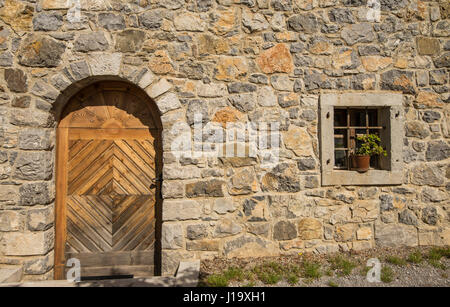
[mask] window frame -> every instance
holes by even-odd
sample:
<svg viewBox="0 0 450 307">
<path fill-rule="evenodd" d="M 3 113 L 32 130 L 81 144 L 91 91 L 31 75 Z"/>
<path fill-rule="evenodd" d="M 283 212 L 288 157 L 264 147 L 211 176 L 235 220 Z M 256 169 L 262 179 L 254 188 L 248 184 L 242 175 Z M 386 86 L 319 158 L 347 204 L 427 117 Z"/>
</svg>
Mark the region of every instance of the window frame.
<svg viewBox="0 0 450 307">
<path fill-rule="evenodd" d="M 353 92 L 347 93 L 325 92 L 321 92 L 319 109 L 320 115 L 320 147 L 322 182 L 322 186 L 341 185 L 398 185 L 403 183 L 403 160 L 402 156 L 404 132 L 403 131 L 403 96 L 401 92 L 365 92 L 361 93 Z M 371 169 L 364 173 L 360 173 L 352 170 L 343 170 L 335 169 L 334 153 L 335 149 L 334 138 L 334 108 L 363 108 L 365 107 L 372 107 L 384 109 L 384 115 L 380 114 L 378 121 L 378 125 L 386 127 L 382 133 L 382 139 L 384 140 L 388 156 L 380 160 L 383 165 L 382 169 Z"/>
</svg>

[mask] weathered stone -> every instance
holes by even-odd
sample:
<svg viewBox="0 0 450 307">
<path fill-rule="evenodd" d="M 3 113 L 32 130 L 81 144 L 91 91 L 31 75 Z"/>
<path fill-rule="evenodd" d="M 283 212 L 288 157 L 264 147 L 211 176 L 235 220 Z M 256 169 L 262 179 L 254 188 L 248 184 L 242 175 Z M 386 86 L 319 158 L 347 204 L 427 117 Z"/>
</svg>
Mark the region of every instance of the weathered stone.
<svg viewBox="0 0 450 307">
<path fill-rule="evenodd" d="M 316 33 L 320 28 L 318 19 L 315 15 L 311 13 L 306 13 L 308 14 L 303 14 L 295 15 L 291 17 L 287 20 L 288 28 L 289 29 L 299 32 L 310 34 Z"/>
<path fill-rule="evenodd" d="M 213 209 L 216 213 L 221 214 L 225 214 L 229 212 L 233 212 L 235 209 L 234 204 L 231 198 L 220 198 L 215 200 Z"/>
<path fill-rule="evenodd" d="M 213 240 L 203 239 L 205 240 L 187 241 L 186 244 L 186 249 L 189 251 L 218 251 L 220 246 L 220 241 L 218 240 Z"/>
<path fill-rule="evenodd" d="M 367 71 L 373 72 L 384 69 L 389 66 L 392 62 L 392 58 L 377 56 L 367 56 L 361 58 L 362 64 Z"/>
<path fill-rule="evenodd" d="M 55 31 L 59 29 L 62 25 L 63 23 L 63 19 L 62 15 L 58 12 L 44 12 L 37 15 L 33 18 L 33 27 L 35 31 Z"/>
<path fill-rule="evenodd" d="M 168 93 L 164 95 L 160 97 L 159 97 L 156 103 L 161 114 L 163 114 L 169 111 L 174 110 L 175 110 L 181 107 L 181 104 L 176 94 L 174 93 Z"/>
<path fill-rule="evenodd" d="M 258 237 L 253 236 L 249 235 L 244 235 L 226 242 L 224 245 L 223 250 L 224 255 L 228 258 L 237 257 L 237 258 L 252 257 L 278 256 L 279 252 L 275 245 L 271 242 Z"/>
<path fill-rule="evenodd" d="M 98 16 L 99 25 L 108 30 L 121 30 L 125 28 L 125 21 L 123 16 L 114 14 L 112 13 L 100 13 Z"/>
<path fill-rule="evenodd" d="M 333 54 L 332 58 L 332 62 L 333 68 L 340 70 L 341 69 L 346 70 L 351 69 L 355 69 L 360 66 L 361 63 L 358 56 L 357 55 L 356 51 L 351 48 L 347 48 L 345 47 L 343 48 L 342 48 L 337 52 Z"/>
<path fill-rule="evenodd" d="M 23 71 L 19 69 L 5 69 L 4 73 L 4 77 L 8 87 L 11 91 L 21 93 L 27 92 L 28 88 L 27 77 Z"/>
<path fill-rule="evenodd" d="M 239 94 L 233 95 L 228 98 L 229 102 L 237 109 L 241 112 L 248 112 L 254 110 L 256 105 L 256 98 L 254 94 L 252 93 L 245 93 L 243 94 Z"/>
<path fill-rule="evenodd" d="M 18 190 L 19 190 L 18 186 L 2 185 L 0 191 L 0 204 L 3 205 L 17 205 L 19 201 L 19 195 Z"/>
<path fill-rule="evenodd" d="M 435 165 L 427 165 L 421 164 L 423 165 L 418 165 L 413 167 L 410 172 L 411 182 L 412 184 L 419 185 L 442 186 L 445 181 L 443 171 L 442 169 Z"/>
<path fill-rule="evenodd" d="M 52 156 L 50 152 L 22 152 L 18 154 L 14 168 L 13 177 L 17 179 L 28 180 L 44 180 L 48 179 L 52 176 L 53 170 L 53 161 Z"/>
<path fill-rule="evenodd" d="M 179 249 L 183 247 L 183 241 L 184 236 L 183 232 L 183 228 L 181 224 L 163 223 L 162 228 L 161 245 L 163 249 Z"/>
<path fill-rule="evenodd" d="M 23 225 L 23 216 L 20 211 L 9 211 L 4 210 L 0 211 L 0 231 L 5 232 L 16 231 L 20 231 Z"/>
<path fill-rule="evenodd" d="M 440 202 L 444 201 L 448 198 L 448 194 L 437 189 L 436 188 L 424 187 L 422 191 L 422 197 L 423 201 L 428 202 Z"/>
<path fill-rule="evenodd" d="M 275 75 L 270 78 L 271 83 L 274 88 L 274 89 L 282 91 L 288 91 L 292 92 L 294 83 L 294 81 L 290 80 L 288 76 L 286 75 Z"/>
<path fill-rule="evenodd" d="M 440 119 L 441 117 L 440 113 L 435 111 L 429 110 L 425 111 L 424 110 L 422 117 L 423 120 L 428 123 L 432 123 Z"/>
<path fill-rule="evenodd" d="M 247 232 L 248 232 L 255 235 L 267 237 L 269 233 L 270 229 L 270 224 L 268 223 L 263 223 L 257 222 L 259 223 L 251 223 L 247 225 Z"/>
<path fill-rule="evenodd" d="M 74 50 L 77 51 L 84 52 L 101 51 L 106 50 L 109 46 L 108 41 L 107 41 L 103 32 L 92 32 L 90 33 L 83 33 L 78 36 L 74 43 Z"/>
<path fill-rule="evenodd" d="M 205 31 L 207 26 L 206 22 L 199 18 L 196 14 L 188 13 L 182 13 L 184 14 L 179 14 L 175 16 L 174 21 L 174 25 L 177 31 L 184 31 L 201 32 Z"/>
<path fill-rule="evenodd" d="M 27 226 L 28 230 L 33 231 L 44 231 L 48 229 L 52 226 L 53 226 L 54 218 L 53 208 L 49 206 L 50 207 L 39 209 L 34 209 L 27 211 Z"/>
<path fill-rule="evenodd" d="M 372 232 L 372 228 L 370 227 L 360 227 L 356 232 L 356 236 L 358 240 L 371 240 L 373 236 Z"/>
<path fill-rule="evenodd" d="M 418 220 L 416 216 L 411 210 L 406 209 L 399 213 L 398 219 L 399 221 L 400 222 L 407 225 L 412 225 L 417 226 L 418 224 Z"/>
<path fill-rule="evenodd" d="M 278 44 L 273 47 L 261 53 L 256 60 L 257 63 L 262 71 L 269 74 L 278 72 L 279 73 L 283 72 L 288 73 L 292 72 L 293 68 L 293 62 L 289 50 L 285 44 Z"/>
<path fill-rule="evenodd" d="M 54 256 L 53 252 L 52 252 L 47 255 L 43 257 L 39 257 L 28 260 L 24 263 L 24 273 L 30 275 L 39 275 L 44 274 L 48 272 L 53 268 L 54 264 Z"/>
<path fill-rule="evenodd" d="M 122 53 L 92 53 L 87 56 L 90 66 L 92 74 L 97 76 L 102 75 L 118 75 L 120 71 L 120 68 L 122 60 Z"/>
<path fill-rule="evenodd" d="M 440 47 L 439 40 L 434 38 L 422 37 L 417 37 L 416 40 L 418 52 L 421 55 L 435 55 L 439 54 L 440 50 Z"/>
<path fill-rule="evenodd" d="M 443 141 L 431 141 L 428 143 L 428 147 L 426 153 L 426 157 L 427 161 L 437 161 L 444 160 L 450 157 L 450 145 Z"/>
<path fill-rule="evenodd" d="M 59 65 L 61 57 L 65 50 L 66 46 L 62 43 L 48 37 L 43 36 L 35 34 L 31 34 L 26 37 L 23 41 L 20 48 L 18 55 L 19 63 L 25 66 L 38 67 L 54 67 Z"/>
<path fill-rule="evenodd" d="M 336 226 L 335 237 L 336 242 L 341 242 L 350 241 L 354 239 L 355 233 L 357 226 L 356 224 L 352 224 L 350 223 L 348 224 Z"/>
<path fill-rule="evenodd" d="M 243 195 L 258 191 L 258 181 L 256 180 L 256 176 L 254 171 L 252 167 L 247 167 L 239 170 L 231 177 L 230 182 L 229 193 L 232 195 Z"/>
<path fill-rule="evenodd" d="M 121 32 L 119 32 L 116 36 L 116 41 L 115 48 L 117 51 L 124 52 L 135 52 L 140 50 L 143 44 L 145 36 L 145 32 L 137 30 L 125 30 Z"/>
<path fill-rule="evenodd" d="M 50 149 L 52 144 L 50 135 L 50 131 L 41 129 L 35 129 L 26 129 L 22 130 L 19 134 L 18 143 L 18 148 L 26 150 L 46 150 Z"/>
<path fill-rule="evenodd" d="M 357 43 L 368 43 L 374 41 L 375 37 L 375 33 L 373 31 L 373 26 L 369 23 L 362 23 L 360 24 L 355 24 L 344 27 L 341 33 L 341 36 L 348 45 L 353 45 Z"/>
<path fill-rule="evenodd" d="M 20 186 L 19 192 L 20 196 L 20 203 L 22 206 L 45 205 L 50 203 L 54 200 L 54 196 L 50 186 L 49 182 L 36 182 L 34 183 L 26 183 Z"/>
<path fill-rule="evenodd" d="M 301 158 L 297 160 L 297 166 L 300 171 L 314 170 L 316 166 L 316 162 L 314 158 L 310 156 L 308 157 L 301 157 Z"/>
<path fill-rule="evenodd" d="M 214 237 L 225 237 L 233 235 L 235 235 L 241 232 L 243 228 L 238 224 L 232 220 L 228 218 L 224 218 L 226 219 L 223 219 L 216 225 L 214 233 Z"/>
<path fill-rule="evenodd" d="M 298 233 L 300 238 L 306 240 L 317 239 L 321 239 L 323 234 L 322 225 L 322 224 L 319 220 L 312 218 L 305 218 L 301 220 L 300 220 L 298 224 Z"/>
<path fill-rule="evenodd" d="M 269 24 L 263 14 L 258 14 L 260 13 L 253 14 L 248 10 L 243 10 L 242 15 L 242 23 L 245 28 L 246 29 L 251 33 L 266 30 L 269 26 Z"/>
<path fill-rule="evenodd" d="M 160 10 L 148 10 L 143 13 L 139 15 L 138 20 L 139 18 L 139 23 L 144 27 L 150 30 L 154 30 L 160 28 L 162 24 L 162 19 L 163 17 Z"/>
<path fill-rule="evenodd" d="M 13 55 L 9 52 L 0 52 L 0 66 L 4 67 L 8 67 L 12 66 L 13 62 Z"/>
<path fill-rule="evenodd" d="M 255 92 L 257 88 L 254 84 L 241 82 L 233 82 L 228 84 L 228 92 L 231 93 L 238 93 Z"/>
<path fill-rule="evenodd" d="M 296 156 L 310 156 L 312 153 L 312 143 L 311 138 L 306 129 L 298 126 L 290 125 L 288 131 L 283 133 L 283 140 L 286 147 L 294 152 Z"/>
<path fill-rule="evenodd" d="M 191 240 L 196 240 L 204 238 L 208 236 L 207 229 L 207 225 L 205 224 L 192 224 L 187 226 L 186 231 L 187 238 Z"/>
<path fill-rule="evenodd" d="M 428 127 L 423 122 L 417 121 L 412 121 L 410 122 L 406 122 L 405 127 L 405 135 L 409 137 L 416 137 L 422 139 L 423 139 L 429 136 L 430 134 Z"/>
<path fill-rule="evenodd" d="M 450 22 L 447 20 L 442 20 L 434 24 L 433 31 L 433 36 L 446 37 L 448 37 L 450 34 L 450 29 L 449 31 L 450 26 Z"/>
<path fill-rule="evenodd" d="M 434 59 L 434 63 L 437 68 L 448 67 L 446 68 L 450 67 L 450 52 L 447 52 Z"/>
<path fill-rule="evenodd" d="M 335 8 L 331 10 L 330 10 L 328 14 L 330 19 L 330 21 L 340 23 L 338 24 L 347 23 L 355 23 L 356 20 L 353 15 L 351 10 L 346 8 Z"/>
<path fill-rule="evenodd" d="M 244 58 L 238 57 L 223 57 L 216 67 L 215 72 L 215 79 L 223 81 L 232 81 L 241 79 L 247 75 L 248 70 L 248 66 L 247 62 Z"/>
<path fill-rule="evenodd" d="M 448 79 L 448 73 L 446 69 L 441 69 L 437 70 L 431 70 L 429 73 L 429 83 L 432 85 L 439 85 L 446 84 Z"/>
<path fill-rule="evenodd" d="M 165 200 L 163 207 L 163 218 L 162 216 L 163 221 L 184 220 L 195 220 L 200 218 L 201 212 L 201 205 L 195 201 L 191 200 Z"/>
<path fill-rule="evenodd" d="M 287 221 L 279 221 L 274 225 L 273 236 L 274 240 L 280 241 L 285 240 L 289 240 L 293 239 L 297 237 L 297 228 L 293 222 Z"/>
<path fill-rule="evenodd" d="M 31 30 L 31 24 L 34 12 L 34 8 L 30 5 L 14 0 L 6 0 L 2 3 L 2 7 L 0 9 L 0 16 L 3 22 L 9 25 L 16 31 L 27 31 Z"/>
<path fill-rule="evenodd" d="M 5 255 L 16 256 L 23 256 L 44 255 L 53 248 L 54 236 L 54 232 L 52 228 L 44 232 L 29 232 L 25 233 L 11 232 L 6 233 L 2 235 L 2 243 L 3 251 Z"/>
<path fill-rule="evenodd" d="M 200 181 L 193 183 L 186 184 L 186 196 L 190 198 L 195 197 L 224 197 L 223 191 L 223 187 L 224 183 L 222 180 L 215 179 L 207 181 Z"/>
<path fill-rule="evenodd" d="M 436 225 L 439 219 L 439 215 L 436 208 L 434 207 L 428 206 L 422 209 L 422 221 L 430 225 Z"/>
<path fill-rule="evenodd" d="M 261 196 L 255 196 L 244 200 L 243 205 L 243 211 L 247 219 L 247 221 L 252 222 L 256 222 L 267 221 L 269 218 L 269 210 L 267 206 L 266 199 L 265 197 Z"/>
<path fill-rule="evenodd" d="M 296 167 L 287 163 L 283 163 L 278 165 L 269 172 L 264 175 L 262 179 L 262 187 L 264 191 L 290 192 L 296 192 L 300 191 L 300 182 L 296 171 Z"/>
<path fill-rule="evenodd" d="M 276 106 L 277 104 L 277 97 L 272 89 L 268 86 L 262 86 L 264 87 L 259 87 L 257 93 L 257 103 L 261 106 L 265 107 Z"/>
<path fill-rule="evenodd" d="M 229 32 L 234 30 L 238 25 L 238 21 L 239 19 L 238 14 L 239 11 L 235 8 L 222 8 L 212 11 L 211 15 L 213 22 L 212 30 L 215 34 L 219 35 L 223 35 Z"/>
<path fill-rule="evenodd" d="M 443 105 L 439 97 L 439 95 L 433 92 L 425 91 L 420 91 L 417 97 L 416 98 L 416 105 L 417 103 L 419 107 L 439 107 Z"/>
<path fill-rule="evenodd" d="M 375 236 L 376 244 L 382 247 L 388 247 L 411 246 L 418 246 L 418 237 L 416 228 L 414 226 L 398 225 L 393 224 L 375 223 Z"/>
<path fill-rule="evenodd" d="M 230 107 L 226 107 L 219 110 L 213 115 L 212 122 L 220 123 L 224 128 L 229 124 L 227 123 L 240 122 L 244 118 L 243 114 L 234 108 Z M 244 166 L 242 163 L 246 164 L 247 159 L 243 157 L 242 158 L 238 157 L 230 157 L 226 158 L 219 158 L 223 164 L 231 164 L 235 167 Z"/>
</svg>

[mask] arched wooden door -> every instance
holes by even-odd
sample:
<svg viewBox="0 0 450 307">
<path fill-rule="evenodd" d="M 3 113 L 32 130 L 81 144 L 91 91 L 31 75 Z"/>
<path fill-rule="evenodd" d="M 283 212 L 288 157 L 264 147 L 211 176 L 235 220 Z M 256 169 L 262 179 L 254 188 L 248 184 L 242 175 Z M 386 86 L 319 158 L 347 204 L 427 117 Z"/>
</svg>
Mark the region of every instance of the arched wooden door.
<svg viewBox="0 0 450 307">
<path fill-rule="evenodd" d="M 63 112 L 57 131 L 55 272 L 55 279 L 65 279 L 66 263 L 69 258 L 76 258 L 80 260 L 82 277 L 130 275 L 137 276 L 150 276 L 155 274 L 155 252 L 158 247 L 157 240 L 157 206 L 160 200 L 160 180 L 162 163 L 161 132 L 159 113 L 154 104 L 143 92 L 129 84 L 120 82 L 99 82 L 85 88 L 72 97 Z"/>
</svg>

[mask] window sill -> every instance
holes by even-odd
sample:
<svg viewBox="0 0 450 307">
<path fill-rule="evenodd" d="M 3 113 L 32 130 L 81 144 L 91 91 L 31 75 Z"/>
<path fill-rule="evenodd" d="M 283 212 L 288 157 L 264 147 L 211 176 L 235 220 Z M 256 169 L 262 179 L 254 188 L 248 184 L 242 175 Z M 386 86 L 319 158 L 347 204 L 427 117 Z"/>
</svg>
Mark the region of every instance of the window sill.
<svg viewBox="0 0 450 307">
<path fill-rule="evenodd" d="M 373 170 L 369 170 L 364 173 L 360 173 L 356 171 L 342 170 L 333 170 L 330 172 L 322 172 L 322 186 L 343 185 L 399 185 L 403 183 L 403 172 L 401 171 Z"/>
</svg>

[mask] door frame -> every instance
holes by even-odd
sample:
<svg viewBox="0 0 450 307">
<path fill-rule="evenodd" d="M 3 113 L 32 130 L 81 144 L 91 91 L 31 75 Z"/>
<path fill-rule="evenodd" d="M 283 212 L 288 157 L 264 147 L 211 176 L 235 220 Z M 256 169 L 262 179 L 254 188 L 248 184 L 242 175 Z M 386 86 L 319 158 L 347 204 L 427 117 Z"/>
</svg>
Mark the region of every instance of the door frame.
<svg viewBox="0 0 450 307">
<path fill-rule="evenodd" d="M 70 106 L 71 98 L 92 87 L 100 92 L 103 88 L 119 87 L 127 91 L 131 91 L 140 98 L 142 103 L 147 105 L 151 112 L 156 129 L 155 138 L 155 172 L 157 178 L 162 178 L 163 159 L 162 132 L 162 126 L 159 109 L 154 101 L 142 90 L 135 85 L 124 81 L 105 81 L 96 82 L 84 87 L 69 98 L 60 113 L 56 134 L 55 184 L 55 215 L 54 280 L 60 280 L 65 279 L 64 272 L 66 267 L 65 250 L 65 245 L 67 234 L 67 218 L 66 207 L 67 185 L 68 147 L 69 136 L 68 138 L 69 127 L 59 127 L 64 118 L 65 110 Z M 155 230 L 155 254 L 154 259 L 155 271 L 155 275 L 161 275 L 161 239 L 162 217 L 162 180 L 157 180 L 155 192 L 155 217 L 156 221 Z"/>
</svg>

